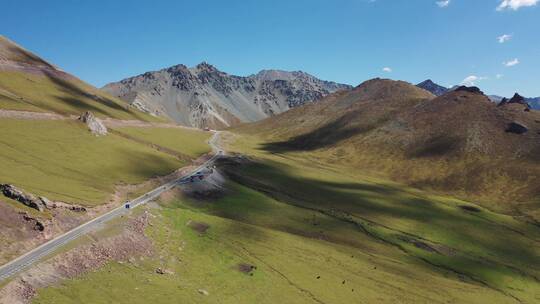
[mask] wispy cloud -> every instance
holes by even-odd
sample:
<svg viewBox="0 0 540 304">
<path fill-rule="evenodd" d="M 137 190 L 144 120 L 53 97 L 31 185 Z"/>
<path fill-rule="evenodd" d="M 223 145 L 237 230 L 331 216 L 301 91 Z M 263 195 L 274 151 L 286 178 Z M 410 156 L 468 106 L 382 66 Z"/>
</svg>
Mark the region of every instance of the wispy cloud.
<svg viewBox="0 0 540 304">
<path fill-rule="evenodd" d="M 512 35 L 508 34 L 504 34 L 502 35 L 497 37 L 498 42 L 500 43 L 504 43 L 508 41 L 512 38 Z"/>
<path fill-rule="evenodd" d="M 502 63 L 507 67 L 511 67 L 516 65 L 520 63 L 518 59 L 519 58 L 515 58 L 515 59 L 504 62 Z"/>
<path fill-rule="evenodd" d="M 469 86 L 473 86 L 477 84 L 476 83 L 482 80 L 488 79 L 486 78 L 488 77 L 484 77 L 473 75 L 471 75 L 467 77 L 460 83 L 463 85 Z"/>
<path fill-rule="evenodd" d="M 504 75 L 502 74 L 496 74 L 496 79 L 500 79 L 504 77 Z"/>
<path fill-rule="evenodd" d="M 448 7 L 451 1 L 452 0 L 444 0 L 440 1 L 437 1 L 436 3 L 439 7 L 443 8 Z"/>
<path fill-rule="evenodd" d="M 536 6 L 535 5 L 540 1 L 538 0 L 502 0 L 498 7 L 497 8 L 498 11 L 501 11 L 509 9 L 513 10 L 517 10 L 522 7 Z"/>
<path fill-rule="evenodd" d="M 383 72 L 387 72 L 388 73 L 392 72 L 392 68 L 388 67 L 384 67 L 382 70 Z"/>
</svg>

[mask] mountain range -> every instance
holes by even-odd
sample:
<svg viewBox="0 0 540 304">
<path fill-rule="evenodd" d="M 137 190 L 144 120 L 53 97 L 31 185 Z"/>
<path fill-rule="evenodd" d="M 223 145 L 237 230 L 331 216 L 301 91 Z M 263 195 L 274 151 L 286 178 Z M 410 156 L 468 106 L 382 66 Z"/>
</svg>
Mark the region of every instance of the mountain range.
<svg viewBox="0 0 540 304">
<path fill-rule="evenodd" d="M 429 79 L 417 84 L 417 86 L 430 92 L 436 96 L 440 96 L 449 91 L 453 90 L 459 86 L 456 86 L 449 88 L 442 86 L 434 82 L 430 79 Z M 540 97 L 536 97 L 534 98 L 525 98 L 525 101 L 530 105 L 532 109 L 540 110 Z M 502 101 L 504 97 L 496 95 L 488 95 L 490 100 L 497 103 Z"/>
<path fill-rule="evenodd" d="M 301 71 L 289 72 L 277 70 L 263 70 L 256 74 L 245 77 L 228 74 L 219 70 L 210 64 L 204 62 L 190 68 L 184 65 L 177 65 L 157 71 L 149 72 L 105 85 L 103 90 L 126 101 L 132 105 L 145 112 L 158 116 L 167 117 L 180 124 L 188 126 L 218 128 L 231 126 L 239 123 L 257 121 L 298 106 L 318 100 L 336 91 L 350 89 L 351 86 L 328 81 L 324 81 Z"/>
</svg>

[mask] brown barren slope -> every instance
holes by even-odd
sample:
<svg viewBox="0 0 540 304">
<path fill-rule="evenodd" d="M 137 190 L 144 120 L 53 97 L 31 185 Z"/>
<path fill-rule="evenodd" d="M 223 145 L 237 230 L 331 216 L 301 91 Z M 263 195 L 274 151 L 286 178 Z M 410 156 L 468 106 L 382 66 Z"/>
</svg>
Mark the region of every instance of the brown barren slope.
<svg viewBox="0 0 540 304">
<path fill-rule="evenodd" d="M 512 104 L 499 106 L 493 103 L 480 91 L 464 87 L 437 97 L 430 93 L 405 82 L 380 79 L 373 79 L 362 84 L 351 91 L 332 94 L 319 103 L 299 108 L 249 126 L 239 127 L 235 131 L 260 136 L 266 141 L 260 148 L 275 153 L 307 153 L 324 161 L 345 166 L 351 171 L 360 170 L 377 176 L 381 176 L 416 187 L 471 200 L 497 211 L 539 219 L 540 175 L 540 111 L 527 111 L 523 105 Z M 519 134 L 511 126 L 516 123 L 527 128 L 526 132 Z"/>
</svg>

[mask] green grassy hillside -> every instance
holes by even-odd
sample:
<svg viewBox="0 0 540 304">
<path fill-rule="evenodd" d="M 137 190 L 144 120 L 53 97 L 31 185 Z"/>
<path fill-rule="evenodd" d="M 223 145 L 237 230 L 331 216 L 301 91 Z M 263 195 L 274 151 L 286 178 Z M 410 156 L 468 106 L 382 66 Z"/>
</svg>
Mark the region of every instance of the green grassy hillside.
<svg viewBox="0 0 540 304">
<path fill-rule="evenodd" d="M 121 119 L 134 119 L 150 121 L 158 121 L 158 119 L 128 107 L 125 102 L 110 96 L 71 76 L 62 77 L 57 75 L 26 73 L 19 71 L 0 71 L 0 109 L 51 112 L 67 115 L 79 115 L 85 111 L 92 111 L 99 117 L 109 117 Z"/>
<path fill-rule="evenodd" d="M 121 119 L 133 119 L 155 121 L 159 119 L 131 108 L 124 102 L 103 92 L 73 76 L 60 70 L 51 64 L 6 38 L 0 35 L 0 109 L 45 112 L 53 112 L 66 115 L 78 115 L 86 111 L 91 111 L 100 117 L 109 117 Z"/>
<path fill-rule="evenodd" d="M 115 128 L 115 130 L 122 134 L 134 139 L 155 144 L 167 149 L 195 158 L 203 154 L 210 152 L 210 146 L 204 141 L 210 139 L 212 133 L 194 129 L 182 128 L 148 128 L 126 127 Z"/>
<path fill-rule="evenodd" d="M 241 152 L 250 158 L 223 160 L 219 165 L 229 178 L 223 189 L 163 199 L 160 208 L 151 210 L 156 216 L 146 233 L 155 241 L 156 253 L 149 259 L 125 264 L 111 263 L 96 272 L 39 291 L 34 303 L 76 303 L 86 299 L 99 303 L 113 300 L 119 303 L 168 303 L 175 301 L 186 303 L 354 303 L 536 303 L 540 297 L 540 228 L 506 216 L 491 212 L 473 203 L 446 197 L 435 196 L 409 187 L 364 175 L 360 172 L 343 172 L 340 168 L 303 155 L 276 155 L 257 149 L 260 142 L 244 137 L 228 147 L 232 151 Z M 171 270 L 174 274 L 161 275 L 154 273 L 157 267 Z M 197 289 L 205 289 L 210 294 L 202 296 Z M 98 292 L 98 286 L 108 286 Z"/>
<path fill-rule="evenodd" d="M 0 141 L 0 161 L 2 165 L 0 172 L 0 183 L 11 183 L 28 191 L 53 199 L 87 205 L 105 204 L 107 196 L 111 195 L 116 184 L 135 184 L 156 176 L 167 174 L 187 164 L 187 161 L 156 150 L 149 146 L 114 134 L 98 137 L 92 135 L 84 124 L 74 121 L 21 120 L 10 119 L 0 119 L 0 129 L 4 131 Z M 146 128 L 140 132 L 147 134 L 157 134 L 159 143 L 164 142 L 167 136 L 172 136 L 168 141 L 172 142 L 179 138 L 190 138 L 186 145 L 176 147 L 179 152 L 195 157 L 207 150 L 202 149 L 208 137 L 207 133 L 181 129 Z M 136 132 L 137 128 L 131 128 Z"/>
</svg>

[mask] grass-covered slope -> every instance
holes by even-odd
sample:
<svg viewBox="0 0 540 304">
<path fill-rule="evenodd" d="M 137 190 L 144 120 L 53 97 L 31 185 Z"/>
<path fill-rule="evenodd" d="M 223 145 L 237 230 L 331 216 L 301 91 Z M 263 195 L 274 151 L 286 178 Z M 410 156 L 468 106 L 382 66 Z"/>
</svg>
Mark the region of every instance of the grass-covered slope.
<svg viewBox="0 0 540 304">
<path fill-rule="evenodd" d="M 66 115 L 79 115 L 85 111 L 93 111 L 97 116 L 123 119 L 156 120 L 158 119 L 129 107 L 126 103 L 105 93 L 73 76 L 59 69 L 4 37 L 0 35 L 0 109 L 46 112 L 54 112 Z"/>
<path fill-rule="evenodd" d="M 113 193 L 114 186 L 121 183 L 128 184 L 139 183 L 153 177 L 167 174 L 187 164 L 187 162 L 171 155 L 157 150 L 148 145 L 113 134 L 97 137 L 91 134 L 84 124 L 76 121 L 62 120 L 30 120 L 0 119 L 0 129 L 4 132 L 0 139 L 0 161 L 2 165 L 0 172 L 0 183 L 10 183 L 36 194 L 43 195 L 52 199 L 87 205 L 105 204 L 106 197 Z M 208 133 L 181 129 L 145 128 L 139 132 L 150 135 L 156 134 L 160 144 L 169 135 L 169 142 L 185 140 L 185 145 L 178 144 L 177 151 L 194 158 L 206 151 L 202 148 L 208 137 Z M 148 141 L 152 143 L 153 138 L 149 136 Z M 195 151 L 191 145 L 198 147 Z M 134 133 L 138 128 L 133 128 Z"/>
<path fill-rule="evenodd" d="M 303 155 L 314 157 L 323 162 L 341 165 L 343 170 L 356 171 L 405 183 L 411 186 L 473 200 L 491 209 L 517 215 L 525 215 L 537 221 L 540 217 L 539 199 L 540 192 L 540 164 L 538 156 L 540 152 L 540 111 L 527 111 L 521 106 L 495 106 L 483 93 L 458 90 L 436 98 L 427 92 L 404 82 L 376 79 L 368 81 L 351 91 L 331 95 L 319 103 L 292 110 L 261 122 L 236 128 L 235 132 L 256 136 L 264 143 L 259 148 L 265 151 L 286 155 Z M 528 131 L 522 134 L 507 131 L 510 123 L 518 123 L 527 127 Z"/>
<path fill-rule="evenodd" d="M 175 301 L 185 303 L 443 303 L 534 303 L 540 294 L 538 228 L 488 211 L 470 203 L 449 198 L 435 197 L 410 188 L 357 174 L 342 174 L 334 168 L 310 159 L 277 156 L 265 153 L 252 153 L 245 141 L 234 149 L 250 155 L 252 160 L 225 160 L 220 165 L 231 179 L 218 191 L 163 199 L 161 207 L 152 211 L 156 215 L 146 234 L 154 239 L 156 252 L 152 258 L 122 264 L 112 263 L 95 272 L 39 291 L 34 303 L 76 303 L 81 301 L 131 303 L 169 303 Z M 166 275 L 155 274 L 158 267 L 169 271 Z M 208 291 L 207 295 L 201 294 L 198 290 Z"/>
<path fill-rule="evenodd" d="M 210 139 L 212 133 L 195 129 L 183 128 L 148 128 L 126 127 L 120 127 L 118 128 L 113 128 L 121 134 L 133 139 L 155 144 L 166 149 L 186 155 L 192 158 L 194 158 L 203 154 L 210 152 L 210 147 L 203 139 Z"/>
<path fill-rule="evenodd" d="M 112 193 L 115 185 L 121 183 L 139 183 L 151 177 L 166 174 L 186 164 L 189 160 L 207 152 L 208 148 L 205 142 L 209 135 L 203 132 L 171 128 L 128 128 L 124 132 L 133 133 L 145 140 L 138 140 L 113 132 L 106 136 L 98 137 L 92 136 L 85 125 L 72 119 L 87 111 L 91 111 L 98 117 L 124 120 L 153 121 L 158 119 L 128 106 L 125 102 L 110 96 L 49 63 L 6 38 L 0 35 L 0 111 L 7 110 L 56 113 L 65 116 L 65 120 L 46 121 L 47 117 L 36 115 L 24 120 L 15 112 L 4 111 L 0 123 L 2 134 L 0 141 L 0 183 L 11 183 L 28 191 L 48 198 L 87 205 L 105 203 L 104 199 Z M 174 153 L 158 149 L 160 145 L 170 148 Z"/>
</svg>

